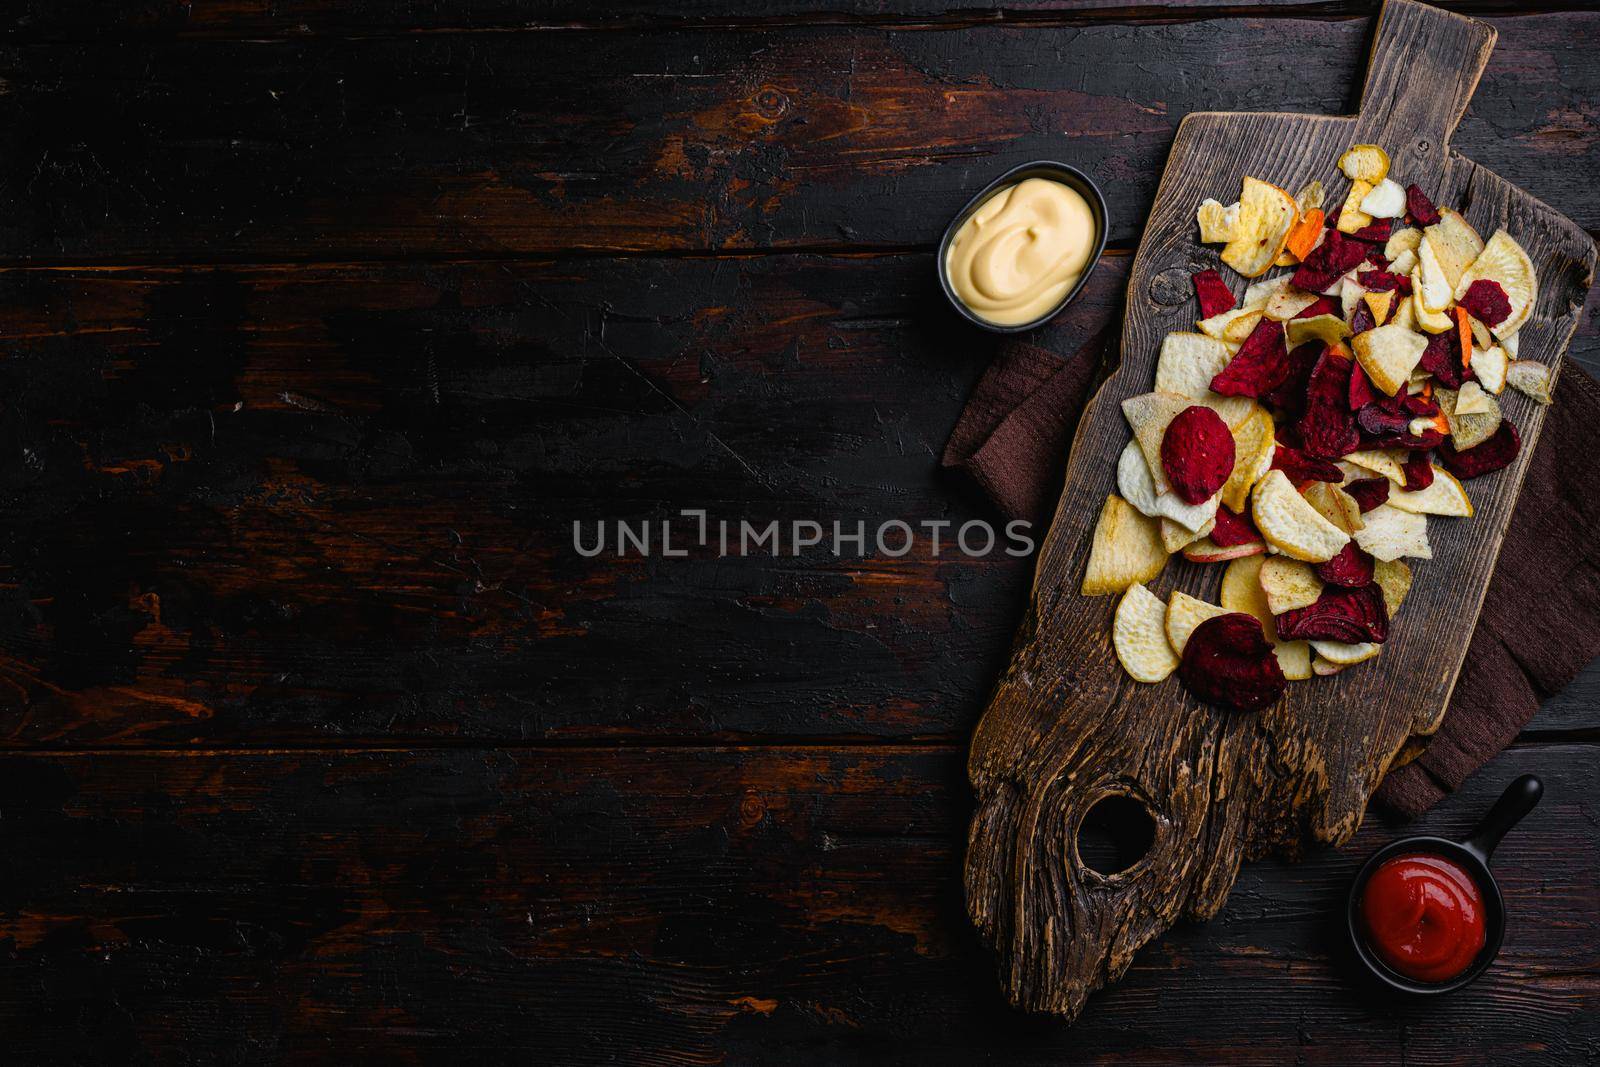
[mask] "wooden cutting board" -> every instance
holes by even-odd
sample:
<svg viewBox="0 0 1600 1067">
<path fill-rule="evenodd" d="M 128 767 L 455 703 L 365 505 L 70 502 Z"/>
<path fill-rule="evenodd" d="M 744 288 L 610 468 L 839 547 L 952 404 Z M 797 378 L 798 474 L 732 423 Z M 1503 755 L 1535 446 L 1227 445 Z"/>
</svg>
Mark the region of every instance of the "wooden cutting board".
<svg viewBox="0 0 1600 1067">
<path fill-rule="evenodd" d="M 1265 113 L 1196 113 L 1180 125 L 1130 277 L 1120 365 L 1089 403 L 1078 428 L 1055 521 L 1041 549 L 1033 591 L 1012 658 L 974 735 L 968 768 L 979 802 L 970 832 L 965 881 L 969 915 L 997 955 L 1008 996 L 1016 1007 L 1074 1017 L 1090 992 L 1122 976 L 1136 950 L 1180 918 L 1206 919 L 1220 910 L 1244 860 L 1275 851 L 1293 856 L 1309 845 L 1339 845 L 1356 832 L 1373 789 L 1409 740 L 1432 734 L 1444 716 L 1545 410 L 1511 389 L 1500 400 L 1525 442 L 1515 465 L 1469 484 L 1476 518 L 1429 520 L 1434 560 L 1414 563 L 1415 581 L 1380 658 L 1331 677 L 1293 683 L 1285 699 L 1260 714 L 1233 713 L 1197 703 L 1174 676 L 1155 686 L 1131 682 L 1114 657 L 1109 634 L 1117 598 L 1079 595 L 1093 529 L 1106 494 L 1115 492 L 1116 457 L 1130 437 L 1119 402 L 1152 389 L 1160 340 L 1171 330 L 1192 330 L 1196 315 L 1190 272 L 1216 264 L 1216 249 L 1197 244 L 1195 209 L 1204 198 L 1236 199 L 1245 174 L 1294 190 L 1315 177 L 1327 184 L 1334 207 L 1346 186 L 1335 161 L 1353 143 L 1379 143 L 1393 158 L 1391 175 L 1460 210 L 1485 238 L 1502 226 L 1526 248 L 1539 272 L 1538 307 L 1520 334 L 1520 356 L 1559 367 L 1593 277 L 1595 246 L 1580 228 L 1527 193 L 1449 150 L 1448 143 L 1492 50 L 1496 32 L 1482 23 L 1407 0 L 1388 0 L 1380 15 L 1359 114 L 1353 117 Z M 1114 796 L 1148 814 L 1149 850 L 1131 866 L 1108 876 L 1084 865 L 1078 851 L 1079 830 L 1092 806 Z M 1217 603 L 1223 566 L 1190 564 L 1177 555 L 1151 587 L 1163 600 L 1175 588 Z"/>
</svg>

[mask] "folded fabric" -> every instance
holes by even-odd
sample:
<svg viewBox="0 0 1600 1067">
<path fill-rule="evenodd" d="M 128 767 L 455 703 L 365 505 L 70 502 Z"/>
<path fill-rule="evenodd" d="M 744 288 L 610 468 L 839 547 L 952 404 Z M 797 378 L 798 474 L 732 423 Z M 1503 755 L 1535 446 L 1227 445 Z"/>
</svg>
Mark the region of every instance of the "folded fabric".
<svg viewBox="0 0 1600 1067">
<path fill-rule="evenodd" d="M 1389 772 L 1373 799 L 1404 817 L 1415 817 L 1442 799 L 1513 740 L 1545 699 L 1561 690 L 1600 653 L 1600 523 L 1600 385 L 1573 362 L 1568 361 L 1533 456 L 1465 662 L 1441 727 L 1414 760 Z M 1008 518 L 1048 522 L 1060 489 L 1065 460 L 1079 415 L 1116 331 L 1107 330 L 1083 342 L 1084 328 L 1070 319 L 1027 339 L 1006 341 L 978 384 L 947 445 L 942 465 L 968 474 Z"/>
</svg>

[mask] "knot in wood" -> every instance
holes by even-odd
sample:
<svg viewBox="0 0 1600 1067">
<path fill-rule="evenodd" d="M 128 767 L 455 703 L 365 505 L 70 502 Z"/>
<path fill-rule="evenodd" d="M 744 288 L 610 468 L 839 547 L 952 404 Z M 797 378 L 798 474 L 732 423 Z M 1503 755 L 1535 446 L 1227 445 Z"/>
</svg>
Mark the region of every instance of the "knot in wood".
<svg viewBox="0 0 1600 1067">
<path fill-rule="evenodd" d="M 1190 299 L 1192 295 L 1192 285 L 1189 271 L 1183 267 L 1171 267 L 1159 272 L 1152 277 L 1148 287 L 1148 296 L 1153 303 L 1162 307 L 1171 307 L 1179 305 Z"/>
</svg>

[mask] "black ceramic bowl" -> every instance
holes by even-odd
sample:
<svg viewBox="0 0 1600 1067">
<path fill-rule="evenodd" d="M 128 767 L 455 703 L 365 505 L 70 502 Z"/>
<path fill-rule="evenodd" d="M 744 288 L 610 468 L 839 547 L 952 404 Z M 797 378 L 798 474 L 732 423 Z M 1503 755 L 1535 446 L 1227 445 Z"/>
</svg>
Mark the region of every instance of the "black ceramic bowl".
<svg viewBox="0 0 1600 1067">
<path fill-rule="evenodd" d="M 1542 784 L 1536 776 L 1524 775 L 1512 782 L 1470 837 L 1461 842 L 1430 836 L 1415 836 L 1396 841 L 1375 852 L 1361 868 L 1350 888 L 1347 905 L 1348 933 L 1358 959 L 1374 978 L 1396 991 L 1423 996 L 1438 995 L 1457 990 L 1475 980 L 1493 962 L 1503 942 L 1506 925 L 1505 902 L 1489 868 L 1490 857 L 1504 834 L 1534 808 L 1542 794 Z M 1443 982 L 1425 982 L 1407 977 L 1390 968 L 1368 945 L 1361 920 L 1360 903 L 1368 878 L 1386 861 L 1400 855 L 1431 854 L 1452 861 L 1470 874 L 1479 887 L 1484 903 L 1485 943 L 1474 962 L 1460 975 Z"/>
<path fill-rule="evenodd" d="M 1107 238 L 1107 213 L 1104 198 L 1095 183 L 1086 175 L 1070 165 L 1053 161 L 1035 161 L 1012 169 L 993 180 L 968 201 L 946 228 L 938 248 L 936 266 L 941 288 L 956 311 L 973 324 L 988 331 L 1007 334 L 1021 333 L 1036 328 L 1055 316 L 1077 296 L 1097 266 Z M 957 231 L 976 210 L 1001 189 L 1035 177 L 1057 181 L 1077 191 L 1088 203 L 1093 214 L 1096 230 L 1092 255 L 1075 285 L 1067 292 L 1059 303 L 1045 314 L 1029 322 L 1012 325 L 996 324 L 985 320 L 971 311 L 953 290 L 947 275 L 946 263 L 949 246 Z"/>
</svg>

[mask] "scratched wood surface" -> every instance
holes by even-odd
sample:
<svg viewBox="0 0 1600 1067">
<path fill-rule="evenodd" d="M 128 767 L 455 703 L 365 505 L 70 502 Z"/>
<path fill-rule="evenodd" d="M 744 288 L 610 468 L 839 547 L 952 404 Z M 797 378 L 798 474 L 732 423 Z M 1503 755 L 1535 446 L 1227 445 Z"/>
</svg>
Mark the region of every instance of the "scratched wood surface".
<svg viewBox="0 0 1600 1067">
<path fill-rule="evenodd" d="M 153 2 L 130 5 L 31 4 L 0 30 L 0 443 L 0 843 L 0 1025 L 15 1063 L 497 1062 L 1342 1063 L 1581 1063 L 1600 1038 L 1595 928 L 1600 672 L 1553 697 L 1514 747 L 1423 825 L 1457 832 L 1515 772 L 1544 774 L 1551 793 L 1500 861 L 1517 919 L 1502 967 L 1450 1004 L 1398 1007 L 1347 981 L 1327 910 L 1364 852 L 1398 831 L 1370 819 L 1348 851 L 1247 866 L 1220 916 L 1152 943 L 1070 1030 L 1012 1013 L 962 909 L 966 744 L 1025 604 L 1032 559 L 911 556 L 585 561 L 571 552 L 571 520 L 666 518 L 683 506 L 757 519 L 967 520 L 991 513 L 934 460 L 994 345 L 947 314 L 930 282 L 933 222 L 1006 165 L 1068 150 L 1111 181 L 1118 240 L 1060 339 L 1073 346 L 1121 313 L 1121 290 L 1176 122 L 1196 108 L 1350 111 L 1370 31 L 1370 4 L 1184 6 L 915 4 L 648 5 Z M 1591 228 L 1600 224 L 1586 176 L 1600 166 L 1592 12 L 1493 16 L 1501 41 L 1454 145 Z M 1570 355 L 1600 371 L 1600 338 L 1586 317 Z"/>
</svg>

